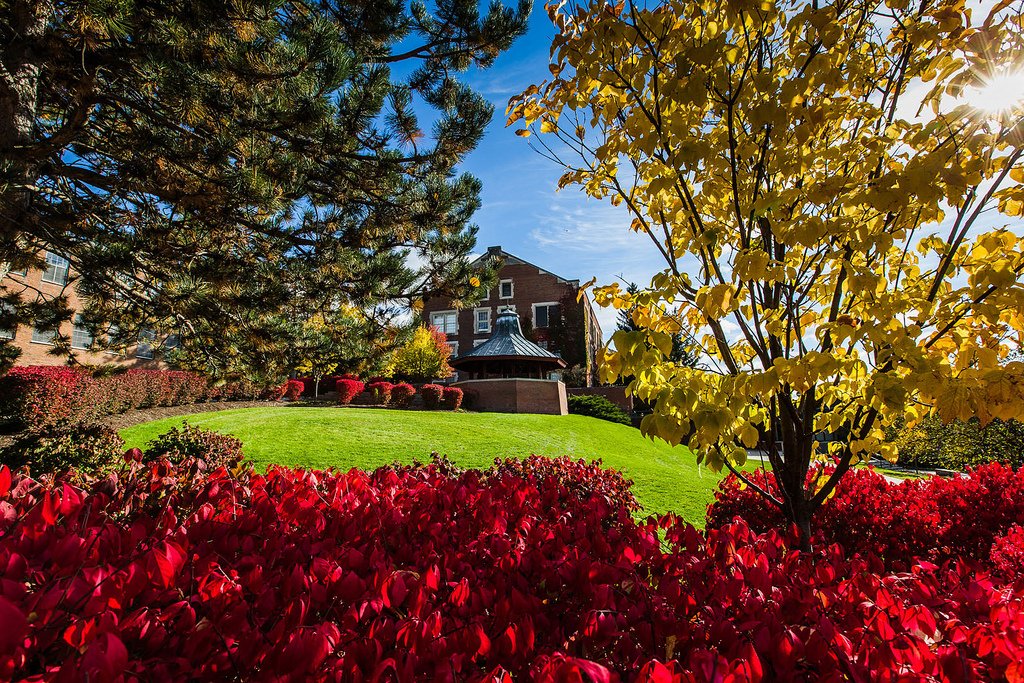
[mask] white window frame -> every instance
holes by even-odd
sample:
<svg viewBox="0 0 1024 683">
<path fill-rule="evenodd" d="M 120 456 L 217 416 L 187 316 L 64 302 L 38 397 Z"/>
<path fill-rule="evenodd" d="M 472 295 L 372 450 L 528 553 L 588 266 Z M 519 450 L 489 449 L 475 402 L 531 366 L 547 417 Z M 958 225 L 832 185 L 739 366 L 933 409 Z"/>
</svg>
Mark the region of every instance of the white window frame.
<svg viewBox="0 0 1024 683">
<path fill-rule="evenodd" d="M 492 324 L 491 307 L 474 308 L 474 333 L 490 333 L 492 330 Z M 481 321 L 479 316 L 481 312 L 485 312 L 487 315 L 486 322 L 486 326 L 483 328 L 480 327 Z"/>
<path fill-rule="evenodd" d="M 71 338 L 71 348 L 81 350 L 88 350 L 92 345 L 93 341 L 93 337 L 81 323 L 81 316 L 76 316 L 73 326 Z M 85 337 L 88 341 L 82 346 L 81 337 Z M 76 335 L 79 340 L 76 343 Z"/>
<path fill-rule="evenodd" d="M 514 283 L 513 279 L 500 279 L 498 287 L 498 294 L 499 300 L 506 300 L 514 298 Z M 502 292 L 504 284 L 509 283 L 509 292 L 510 292 L 508 296 L 504 296 Z"/>
<path fill-rule="evenodd" d="M 42 272 L 41 281 L 52 284 L 64 285 L 67 284 L 70 270 L 70 263 L 67 259 L 47 250 L 45 258 L 46 266 Z M 51 266 L 54 270 L 54 278 L 58 277 L 58 273 L 63 269 L 62 279 L 49 279 L 48 276 Z"/>
<path fill-rule="evenodd" d="M 458 334 L 458 311 L 453 309 L 448 310 L 435 311 L 430 314 L 430 321 L 432 326 L 440 330 L 446 334 Z M 451 315 L 454 320 L 454 328 L 451 332 L 446 329 L 447 325 L 437 325 L 436 320 L 437 316 L 448 316 Z"/>
<path fill-rule="evenodd" d="M 550 312 L 548 312 L 548 316 L 547 325 L 543 326 L 540 326 L 537 321 L 537 313 L 538 307 L 560 306 L 560 302 L 539 302 L 532 304 L 532 319 L 534 327 L 538 329 L 550 329 Z"/>
<path fill-rule="evenodd" d="M 21 277 L 26 277 L 29 269 L 25 268 L 20 270 L 9 270 L 7 275 L 13 275 Z"/>
<path fill-rule="evenodd" d="M 33 327 L 31 341 L 31 343 L 51 346 L 55 345 L 55 338 L 59 331 L 55 329 L 47 330 L 40 330 L 39 328 Z M 40 338 L 45 334 L 49 334 L 49 337 L 45 339 Z"/>
<path fill-rule="evenodd" d="M 447 341 L 446 343 L 451 349 L 451 358 L 457 357 L 459 353 L 458 349 L 459 345 L 458 341 Z"/>
<path fill-rule="evenodd" d="M 474 339 L 473 344 L 473 348 L 477 348 L 478 347 L 487 341 L 487 339 Z"/>
</svg>

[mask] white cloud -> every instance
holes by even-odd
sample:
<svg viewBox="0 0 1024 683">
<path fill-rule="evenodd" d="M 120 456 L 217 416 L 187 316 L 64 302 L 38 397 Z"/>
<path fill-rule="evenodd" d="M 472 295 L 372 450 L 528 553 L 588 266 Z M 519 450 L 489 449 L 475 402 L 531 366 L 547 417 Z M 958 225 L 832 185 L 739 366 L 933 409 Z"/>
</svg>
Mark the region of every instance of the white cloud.
<svg viewBox="0 0 1024 683">
<path fill-rule="evenodd" d="M 592 199 L 579 192 L 566 190 L 551 197 L 548 202 L 537 207 L 533 212 L 534 226 L 529 233 L 530 241 L 539 253 L 547 255 L 537 264 L 566 277 L 578 277 L 582 282 L 595 277 L 598 285 L 619 282 L 624 288 L 631 281 L 643 286 L 649 283 L 653 275 L 665 269 L 667 265 L 657 248 L 646 234 L 633 232 L 629 227 L 631 219 L 627 209 Z M 616 327 L 616 310 L 609 308 L 596 307 L 596 314 L 607 339 Z"/>
</svg>

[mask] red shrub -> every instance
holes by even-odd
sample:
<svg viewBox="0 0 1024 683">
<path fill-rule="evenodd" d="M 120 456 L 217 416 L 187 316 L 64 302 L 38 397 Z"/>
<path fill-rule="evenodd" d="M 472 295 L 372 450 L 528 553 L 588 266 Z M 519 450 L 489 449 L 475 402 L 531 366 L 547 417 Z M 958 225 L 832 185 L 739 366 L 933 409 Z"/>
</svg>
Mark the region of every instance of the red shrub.
<svg viewBox="0 0 1024 683">
<path fill-rule="evenodd" d="M 304 381 L 292 379 L 286 382 L 284 397 L 291 401 L 297 401 L 304 392 L 305 388 Z"/>
<path fill-rule="evenodd" d="M 283 398 L 287 390 L 287 385 L 283 383 L 279 385 L 272 385 L 264 388 L 259 397 L 264 400 L 279 401 Z"/>
<path fill-rule="evenodd" d="M 424 402 L 424 406 L 428 409 L 437 409 L 440 405 L 444 387 L 433 384 L 425 384 L 420 387 L 420 392 Z"/>
<path fill-rule="evenodd" d="M 869 468 L 852 470 L 843 477 L 833 497 L 812 518 L 813 530 L 826 543 L 839 542 L 850 552 L 877 554 L 892 567 L 907 567 L 914 557 L 936 562 L 959 557 L 985 560 L 996 537 L 1024 518 L 1024 468 L 1017 471 L 1000 464 L 989 464 L 970 470 L 968 476 L 949 478 L 934 477 L 892 484 Z M 751 488 L 741 487 L 738 479 L 731 475 L 722 481 L 714 503 L 708 509 L 707 526 L 720 527 L 740 516 L 757 531 L 783 527 L 782 514 Z M 759 485 L 775 491 L 774 480 L 759 472 L 750 474 Z"/>
<path fill-rule="evenodd" d="M 454 387 L 444 387 L 442 391 L 442 398 L 441 403 L 443 408 L 450 410 L 458 410 L 462 403 L 463 397 L 463 392 L 460 388 Z"/>
<path fill-rule="evenodd" d="M 372 394 L 373 404 L 384 405 L 390 402 L 393 385 L 386 381 L 378 381 L 366 385 L 366 390 Z"/>
<path fill-rule="evenodd" d="M 409 406 L 416 392 L 415 388 L 411 384 L 405 383 L 400 383 L 392 386 L 391 393 L 391 400 L 393 405 L 404 408 Z"/>
<path fill-rule="evenodd" d="M 354 397 L 363 392 L 365 385 L 360 381 L 352 379 L 338 379 L 336 385 L 336 390 L 338 394 L 338 402 L 344 405 L 351 403 Z"/>
<path fill-rule="evenodd" d="M 1012 580 L 1024 577 L 1024 526 L 1014 525 L 1006 534 L 997 537 L 990 551 L 990 559 L 994 569 L 1007 578 Z"/>
<path fill-rule="evenodd" d="M 14 368 L 0 380 L 0 417 L 6 416 L 28 429 L 44 429 L 55 425 L 87 423 L 103 415 L 122 413 L 132 409 L 190 404 L 213 399 L 251 399 L 265 392 L 272 396 L 284 391 L 284 387 L 261 388 L 245 380 L 226 383 L 216 388 L 211 387 L 206 378 L 197 373 L 185 371 L 133 369 L 122 372 L 94 377 L 83 369 L 54 366 L 26 366 Z"/>
<path fill-rule="evenodd" d="M 26 429 L 37 430 L 61 424 L 88 422 L 103 413 L 104 403 L 100 384 L 83 369 L 57 366 L 25 366 L 12 368 L 0 381 L 0 413 L 12 419 Z"/>
<path fill-rule="evenodd" d="M 706 534 L 670 516 L 638 523 L 630 512 L 627 486 L 618 475 L 579 463 L 536 459 L 498 463 L 488 471 L 458 471 L 446 463 L 343 473 L 283 469 L 198 472 L 190 462 L 129 463 L 126 473 L 97 482 L 89 492 L 60 482 L 46 486 L 0 469 L 0 678 L 7 680 L 249 680 L 369 680 L 483 680 L 728 681 L 820 680 L 915 681 L 1019 680 L 1024 653 L 1024 587 L 1001 585 L 969 563 L 919 564 L 900 574 L 885 574 L 873 558 L 846 559 L 836 546 L 808 555 L 789 551 L 777 533 L 756 534 L 743 524 L 729 524 Z"/>
</svg>

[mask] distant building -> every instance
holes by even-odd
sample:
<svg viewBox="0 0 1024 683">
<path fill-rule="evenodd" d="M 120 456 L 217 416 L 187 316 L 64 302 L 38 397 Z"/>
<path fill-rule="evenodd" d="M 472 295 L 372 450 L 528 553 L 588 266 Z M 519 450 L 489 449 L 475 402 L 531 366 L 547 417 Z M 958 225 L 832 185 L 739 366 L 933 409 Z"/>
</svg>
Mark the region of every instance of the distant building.
<svg viewBox="0 0 1024 683">
<path fill-rule="evenodd" d="M 566 279 L 506 252 L 499 246 L 493 246 L 476 261 L 481 264 L 487 259 L 498 257 L 502 264 L 498 272 L 498 284 L 474 307 L 457 311 L 446 298 L 433 298 L 424 303 L 423 321 L 445 332 L 454 356 L 467 352 L 486 341 L 490 337 L 498 314 L 506 310 L 518 312 L 524 335 L 539 346 L 560 356 L 569 367 L 568 372 L 580 373 L 586 386 L 593 384 L 596 378 L 595 357 L 603 342 L 603 335 L 589 298 L 585 293 L 577 302 L 579 280 Z"/>
<path fill-rule="evenodd" d="M 48 251 L 44 253 L 45 268 L 41 270 L 30 269 L 10 272 L 0 280 L 0 291 L 23 293 L 32 298 L 39 296 L 49 299 L 65 296 L 71 309 L 77 312 L 83 308 L 74 286 L 74 274 L 68 260 L 58 254 Z M 77 313 L 75 318 L 60 329 L 60 333 L 70 337 L 72 349 L 79 363 L 93 365 L 109 364 L 130 367 L 162 367 L 156 334 L 141 335 L 138 345 L 123 353 L 113 351 L 91 350 L 93 340 L 88 330 L 77 323 Z M 55 331 L 22 325 L 14 329 L 0 329 L 0 339 L 10 340 L 22 351 L 15 364 L 20 366 L 33 365 L 63 365 L 67 363 L 67 355 L 55 355 L 51 353 Z M 173 346 L 165 341 L 163 349 Z"/>
</svg>

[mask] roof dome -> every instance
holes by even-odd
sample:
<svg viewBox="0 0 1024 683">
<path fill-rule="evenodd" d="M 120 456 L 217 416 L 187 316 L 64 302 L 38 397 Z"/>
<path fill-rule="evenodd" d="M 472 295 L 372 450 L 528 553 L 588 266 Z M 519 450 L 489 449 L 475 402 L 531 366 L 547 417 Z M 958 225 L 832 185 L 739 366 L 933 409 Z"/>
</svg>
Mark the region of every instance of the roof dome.
<svg viewBox="0 0 1024 683">
<path fill-rule="evenodd" d="M 557 355 L 528 340 L 522 333 L 518 314 L 512 311 L 504 311 L 497 316 L 493 333 L 485 342 L 452 360 L 451 365 L 456 368 L 469 362 L 485 360 L 531 360 L 559 367 L 565 367 L 565 362 Z"/>
</svg>

